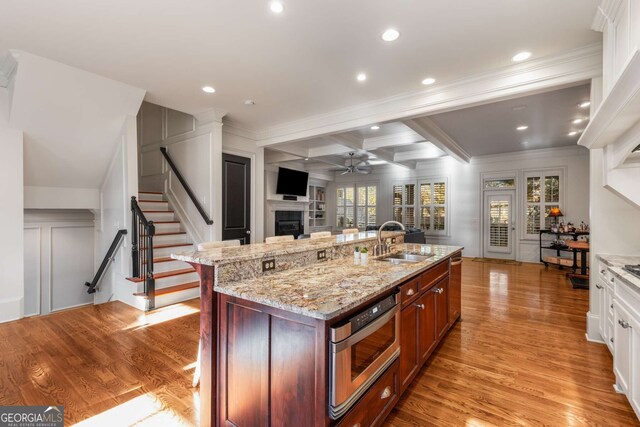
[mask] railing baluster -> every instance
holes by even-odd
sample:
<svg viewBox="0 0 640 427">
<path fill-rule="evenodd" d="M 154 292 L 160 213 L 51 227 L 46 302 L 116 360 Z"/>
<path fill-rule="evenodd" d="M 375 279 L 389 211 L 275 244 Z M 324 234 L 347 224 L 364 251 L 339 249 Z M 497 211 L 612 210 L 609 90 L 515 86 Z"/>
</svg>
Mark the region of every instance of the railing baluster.
<svg viewBox="0 0 640 427">
<path fill-rule="evenodd" d="M 153 276 L 153 237 L 155 234 L 155 227 L 152 221 L 148 221 L 139 206 L 135 197 L 131 197 L 132 223 L 132 268 L 134 277 L 144 279 L 144 290 L 147 300 L 147 309 L 151 310 L 155 308 L 155 280 Z"/>
</svg>

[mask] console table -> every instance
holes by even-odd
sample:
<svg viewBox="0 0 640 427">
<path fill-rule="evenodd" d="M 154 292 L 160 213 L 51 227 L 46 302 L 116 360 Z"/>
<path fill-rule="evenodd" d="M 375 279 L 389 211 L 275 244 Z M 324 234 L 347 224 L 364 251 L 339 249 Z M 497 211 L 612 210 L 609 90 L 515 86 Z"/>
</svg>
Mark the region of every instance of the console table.
<svg viewBox="0 0 640 427">
<path fill-rule="evenodd" d="M 570 267 L 573 271 L 574 274 L 578 268 L 577 261 L 577 251 L 584 252 L 582 249 L 577 247 L 573 248 L 568 245 L 563 245 L 561 246 L 554 243 L 549 244 L 548 242 L 543 242 L 543 235 L 551 235 L 555 236 L 555 240 L 559 240 L 561 236 L 570 236 L 573 242 L 577 243 L 579 237 L 589 235 L 589 231 L 563 232 L 554 232 L 550 230 L 539 230 L 540 262 L 544 263 L 546 268 L 550 264 L 562 267 Z M 571 265 L 562 264 L 561 259 L 562 252 L 568 252 L 572 253 L 572 261 Z M 545 259 L 544 256 L 545 251 L 555 251 L 557 262 L 551 262 Z M 587 267 L 586 262 L 586 256 L 583 254 L 581 258 L 581 270 L 585 276 Z M 588 252 L 588 245 L 586 250 Z"/>
</svg>

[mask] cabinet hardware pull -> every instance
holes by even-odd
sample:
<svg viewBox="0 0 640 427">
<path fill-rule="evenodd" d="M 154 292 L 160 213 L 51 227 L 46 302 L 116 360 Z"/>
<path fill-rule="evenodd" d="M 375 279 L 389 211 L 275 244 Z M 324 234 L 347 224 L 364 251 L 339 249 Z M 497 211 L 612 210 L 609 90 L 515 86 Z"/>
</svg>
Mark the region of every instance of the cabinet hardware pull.
<svg viewBox="0 0 640 427">
<path fill-rule="evenodd" d="M 419 304 L 415 303 L 417 304 L 413 304 L 417 307 L 424 310 L 425 309 L 425 305 L 423 304 Z"/>
<path fill-rule="evenodd" d="M 361 427 L 361 424 L 359 423 L 357 423 L 352 426 L 354 427 Z"/>
<path fill-rule="evenodd" d="M 610 308 L 613 309 L 614 307 L 613 303 L 612 305 L 611 303 Z"/>
<path fill-rule="evenodd" d="M 614 338 L 612 338 L 614 337 L 610 338 L 610 342 L 613 343 L 614 343 Z"/>
<path fill-rule="evenodd" d="M 618 322 L 620 326 L 624 329 L 632 328 L 631 327 L 627 321 L 624 321 L 620 319 L 619 318 Z"/>
<path fill-rule="evenodd" d="M 613 277 L 609 280 L 613 283 L 614 283 L 614 279 Z"/>
<path fill-rule="evenodd" d="M 601 285 L 597 284 L 595 285 L 597 289 L 602 289 L 603 287 Z"/>
<path fill-rule="evenodd" d="M 383 391 L 380 396 L 380 398 L 384 400 L 385 399 L 389 398 L 391 395 L 391 387 L 389 386 L 387 386 Z"/>
<path fill-rule="evenodd" d="M 445 291 L 441 288 L 434 288 L 433 292 L 436 293 L 441 294 Z"/>
<path fill-rule="evenodd" d="M 599 271 L 601 272 L 599 273 L 604 274 L 606 270 L 604 269 L 603 269 Z"/>
<path fill-rule="evenodd" d="M 411 296 L 415 294 L 415 292 L 413 288 L 410 288 L 406 293 L 407 296 Z"/>
</svg>

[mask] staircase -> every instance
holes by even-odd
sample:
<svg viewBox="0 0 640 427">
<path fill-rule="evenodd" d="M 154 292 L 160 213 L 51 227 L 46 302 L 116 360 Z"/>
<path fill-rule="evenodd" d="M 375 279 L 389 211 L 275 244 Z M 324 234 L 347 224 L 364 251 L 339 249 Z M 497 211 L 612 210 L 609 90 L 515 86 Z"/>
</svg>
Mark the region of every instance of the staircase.
<svg viewBox="0 0 640 427">
<path fill-rule="evenodd" d="M 155 308 L 164 306 L 199 297 L 199 278 L 194 268 L 188 263 L 172 259 L 170 254 L 192 249 L 194 245 L 182 227 L 168 201 L 164 200 L 164 194 L 159 192 L 139 191 L 137 202 L 147 220 L 152 221 L 155 227 L 155 234 L 153 238 L 153 277 L 155 281 Z M 144 277 L 132 277 L 127 279 L 136 285 L 132 295 L 138 298 L 147 299 L 148 295 L 144 291 Z M 144 242 L 145 235 L 141 233 L 139 242 Z M 144 253 L 146 249 L 141 243 L 140 252 Z"/>
</svg>

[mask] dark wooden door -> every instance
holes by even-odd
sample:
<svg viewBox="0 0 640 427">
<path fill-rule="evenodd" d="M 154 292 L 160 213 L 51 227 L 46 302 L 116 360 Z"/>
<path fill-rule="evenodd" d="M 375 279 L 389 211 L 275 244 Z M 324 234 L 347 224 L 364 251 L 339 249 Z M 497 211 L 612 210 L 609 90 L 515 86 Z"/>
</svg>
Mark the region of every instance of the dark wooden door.
<svg viewBox="0 0 640 427">
<path fill-rule="evenodd" d="M 222 184 L 223 188 L 222 197 L 222 240 L 240 240 L 241 244 L 246 244 L 250 243 L 250 208 L 251 196 L 250 192 L 251 184 L 251 160 L 248 158 L 227 154 L 223 154 L 223 173 Z"/>
<path fill-rule="evenodd" d="M 419 338 L 419 350 L 421 363 L 422 362 L 426 361 L 435 348 L 437 343 L 436 334 L 436 293 L 434 293 L 432 288 L 424 293 L 420 298 L 417 303 L 420 309 L 418 310 Z"/>
<path fill-rule="evenodd" d="M 433 291 L 437 290 L 435 301 L 436 340 L 438 341 L 443 338 L 447 331 L 449 324 L 448 319 L 449 277 L 447 277 L 436 284 Z"/>
<path fill-rule="evenodd" d="M 400 378 L 402 391 L 407 386 L 408 386 L 420 367 L 420 360 L 418 350 L 418 322 L 417 311 L 418 307 L 414 302 L 401 310 L 401 326 L 400 345 L 401 349 L 400 358 Z"/>
</svg>

